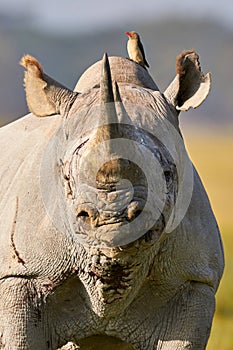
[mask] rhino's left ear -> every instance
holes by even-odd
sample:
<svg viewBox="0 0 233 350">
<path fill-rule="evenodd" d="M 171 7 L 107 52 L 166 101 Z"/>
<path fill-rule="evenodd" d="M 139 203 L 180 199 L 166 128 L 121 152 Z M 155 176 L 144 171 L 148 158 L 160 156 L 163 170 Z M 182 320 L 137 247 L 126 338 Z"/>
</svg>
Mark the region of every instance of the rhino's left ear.
<svg viewBox="0 0 233 350">
<path fill-rule="evenodd" d="M 56 114 L 62 114 L 68 111 L 70 107 L 76 98 L 79 93 L 71 91 L 45 74 L 42 67 L 38 61 L 32 56 L 26 55 L 21 59 L 20 64 L 27 69 L 24 80 L 26 93 L 26 97 L 29 110 L 34 114 L 39 117 L 50 116 Z"/>
<path fill-rule="evenodd" d="M 211 85 L 211 74 L 207 73 L 205 76 L 201 71 L 199 61 L 199 57 L 195 50 L 188 51 L 183 51 L 178 57 L 177 55 L 176 70 L 177 74 L 175 78 L 165 91 L 164 94 L 168 101 L 178 110 L 186 111 L 190 108 L 196 108 L 205 100 L 209 93 Z"/>
</svg>

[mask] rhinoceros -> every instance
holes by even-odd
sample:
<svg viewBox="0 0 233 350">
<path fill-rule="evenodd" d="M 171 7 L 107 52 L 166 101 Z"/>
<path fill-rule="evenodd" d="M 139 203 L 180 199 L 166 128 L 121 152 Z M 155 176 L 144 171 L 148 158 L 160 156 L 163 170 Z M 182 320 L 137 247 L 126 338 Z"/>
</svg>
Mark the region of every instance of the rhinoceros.
<svg viewBox="0 0 233 350">
<path fill-rule="evenodd" d="M 62 348 L 159 350 L 192 349 L 201 350 L 206 348 L 215 308 L 215 296 L 223 271 L 223 251 L 218 227 L 203 185 L 187 154 L 179 126 L 179 112 L 198 107 L 207 98 L 211 83 L 210 73 L 204 75 L 201 71 L 198 54 L 193 50 L 182 52 L 177 58 L 177 75 L 162 94 L 146 69 L 124 57 L 104 57 L 85 71 L 72 91 L 46 75 L 40 63 L 31 56 L 24 56 L 21 63 L 25 68 L 25 87 L 28 106 L 31 113 L 0 129 L 0 192 L 0 348 L 8 350 L 41 350 Z"/>
</svg>

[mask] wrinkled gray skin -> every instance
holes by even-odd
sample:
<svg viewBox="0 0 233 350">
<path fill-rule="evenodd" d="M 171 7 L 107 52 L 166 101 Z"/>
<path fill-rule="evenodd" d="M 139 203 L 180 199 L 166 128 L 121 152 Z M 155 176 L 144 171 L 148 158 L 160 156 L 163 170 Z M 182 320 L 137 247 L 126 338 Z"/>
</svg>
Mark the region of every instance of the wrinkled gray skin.
<svg viewBox="0 0 233 350">
<path fill-rule="evenodd" d="M 183 218 L 173 230 L 166 229 L 182 181 L 177 181 L 177 168 L 160 140 L 167 137 L 173 148 L 177 150 L 177 142 L 167 128 L 168 123 L 179 133 L 178 111 L 198 107 L 208 95 L 210 84 L 210 75 L 201 74 L 197 53 L 189 51 L 182 54 L 177 60 L 177 75 L 164 94 L 160 92 L 146 70 L 130 60 L 118 57 L 110 57 L 110 70 L 107 56 L 87 70 L 80 79 L 75 92 L 68 90 L 47 76 L 38 62 L 27 55 L 21 62 L 26 67 L 25 84 L 28 106 L 32 113 L 0 129 L 0 193 L 0 349 L 17 350 L 71 349 L 129 349 L 146 350 L 205 349 L 209 335 L 215 306 L 215 295 L 223 270 L 223 253 L 218 228 L 203 186 L 195 170 L 191 201 Z M 122 158 L 114 148 L 114 139 L 119 138 L 135 140 L 129 148 L 130 154 L 144 155 L 140 139 L 161 164 L 167 184 L 163 211 L 152 227 L 134 239 L 124 239 L 121 229 L 141 214 L 148 194 L 145 176 L 150 170 L 150 164 L 146 164 L 143 170 Z M 99 169 L 95 169 L 96 155 L 90 151 L 107 140 L 105 151 L 110 160 Z M 134 187 L 134 195 L 129 203 L 124 201 L 129 192 L 128 182 Z M 149 212 L 152 217 L 158 210 L 152 196 Z M 80 184 L 80 177 L 87 185 L 86 191 Z M 120 197 L 117 210 L 113 199 Z M 128 180 L 124 186 L 116 187 L 124 179 Z M 126 235 L 135 235 L 129 230 Z M 118 127 L 120 120 L 125 122 Z M 156 182 L 151 186 L 156 189 Z"/>
</svg>

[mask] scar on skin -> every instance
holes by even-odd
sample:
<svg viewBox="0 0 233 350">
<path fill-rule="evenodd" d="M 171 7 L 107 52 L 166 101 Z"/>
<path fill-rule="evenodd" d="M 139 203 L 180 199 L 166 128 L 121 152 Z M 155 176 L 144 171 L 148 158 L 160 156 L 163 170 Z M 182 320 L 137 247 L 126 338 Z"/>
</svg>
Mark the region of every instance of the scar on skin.
<svg viewBox="0 0 233 350">
<path fill-rule="evenodd" d="M 21 258 L 19 253 L 16 248 L 16 246 L 14 242 L 14 237 L 15 231 L 17 220 L 18 215 L 19 201 L 18 197 L 16 197 L 16 204 L 15 213 L 12 226 L 11 233 L 10 238 L 11 236 L 11 244 L 14 252 L 17 259 L 18 263 L 25 265 L 25 263 L 23 259 Z"/>
</svg>

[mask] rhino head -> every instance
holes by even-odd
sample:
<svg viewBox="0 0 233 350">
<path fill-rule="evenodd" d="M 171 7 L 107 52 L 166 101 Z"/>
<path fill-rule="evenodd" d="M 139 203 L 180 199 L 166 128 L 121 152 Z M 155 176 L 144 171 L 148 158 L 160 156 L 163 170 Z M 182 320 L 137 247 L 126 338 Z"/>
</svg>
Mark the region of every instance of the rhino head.
<svg viewBox="0 0 233 350">
<path fill-rule="evenodd" d="M 25 83 L 28 106 L 32 113 L 41 118 L 59 114 L 62 122 L 48 144 L 41 166 L 41 190 L 46 208 L 56 227 L 70 237 L 76 252 L 76 270 L 88 293 L 92 307 L 97 314 L 102 315 L 108 310 L 115 313 L 124 308 L 131 302 L 144 281 L 151 273 L 155 257 L 163 242 L 176 228 L 184 216 L 190 202 L 192 193 L 192 166 L 186 154 L 179 128 L 178 116 L 180 111 L 198 107 L 205 100 L 210 88 L 210 73 L 205 76 L 201 72 L 196 51 L 186 51 L 177 58 L 177 75 L 164 94 L 160 92 L 146 70 L 133 62 L 119 57 L 108 58 L 105 53 L 103 60 L 90 67 L 80 79 L 75 91 L 69 90 L 45 74 L 39 62 L 30 56 L 23 57 L 21 64 L 27 68 L 25 75 Z"/>
</svg>

